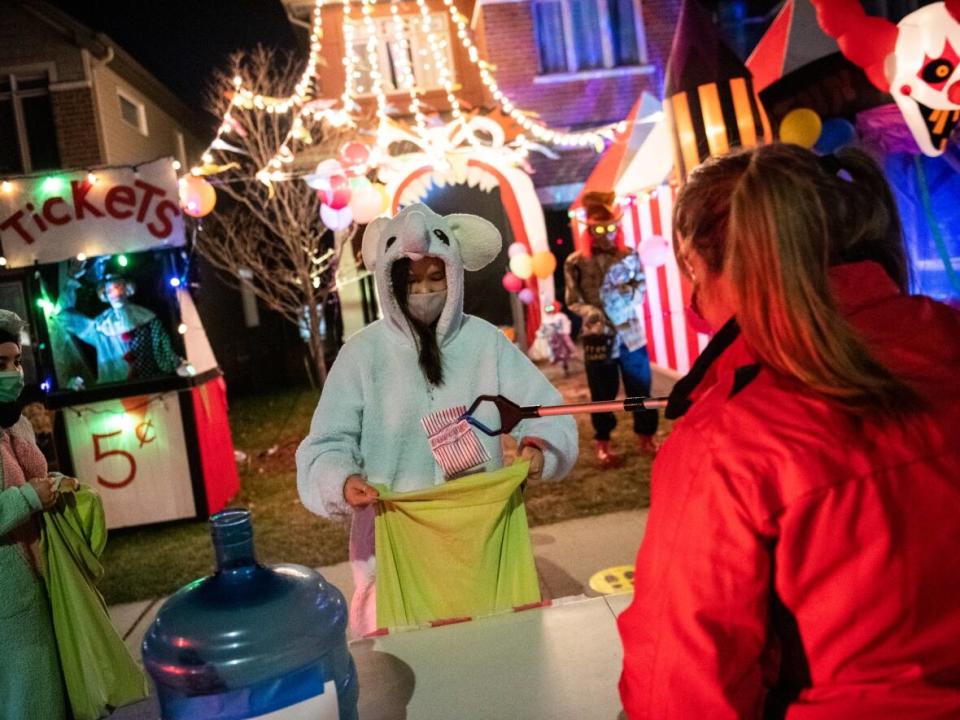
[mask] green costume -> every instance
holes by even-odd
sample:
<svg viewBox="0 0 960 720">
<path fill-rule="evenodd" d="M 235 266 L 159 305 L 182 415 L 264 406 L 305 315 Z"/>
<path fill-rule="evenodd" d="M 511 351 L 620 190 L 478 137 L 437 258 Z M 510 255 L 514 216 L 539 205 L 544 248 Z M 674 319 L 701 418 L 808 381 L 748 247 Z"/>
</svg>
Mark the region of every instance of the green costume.
<svg viewBox="0 0 960 720">
<path fill-rule="evenodd" d="M 33 570 L 10 533 L 42 508 L 40 499 L 30 485 L 7 487 L 3 478 L 3 467 L 0 461 L 0 650 L 0 714 L 6 720 L 59 720 L 66 717 L 64 694 L 49 605 L 43 582 Z"/>
</svg>

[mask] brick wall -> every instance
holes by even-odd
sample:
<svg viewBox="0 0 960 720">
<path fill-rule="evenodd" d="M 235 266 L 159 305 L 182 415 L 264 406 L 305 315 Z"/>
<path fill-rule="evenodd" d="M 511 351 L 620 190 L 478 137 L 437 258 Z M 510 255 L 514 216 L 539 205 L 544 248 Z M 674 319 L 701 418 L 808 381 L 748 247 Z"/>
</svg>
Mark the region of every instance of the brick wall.
<svg viewBox="0 0 960 720">
<path fill-rule="evenodd" d="M 99 141 L 96 120 L 96 115 L 92 88 L 77 88 L 50 93 L 57 132 L 58 147 L 62 166 L 67 168 L 96 166 L 104 163 Z"/>
<path fill-rule="evenodd" d="M 550 125 L 561 127 L 592 125 L 623 120 L 643 90 L 659 95 L 663 66 L 669 53 L 676 16 L 674 0 L 659 0 L 643 3 L 649 59 L 652 67 L 644 74 L 625 72 L 614 76 L 544 82 L 549 76 L 539 77 L 539 62 L 531 5 L 527 2 L 490 3 L 483 6 L 482 25 L 488 59 L 496 66 L 496 76 L 500 86 L 519 108 L 535 111 Z"/>
</svg>

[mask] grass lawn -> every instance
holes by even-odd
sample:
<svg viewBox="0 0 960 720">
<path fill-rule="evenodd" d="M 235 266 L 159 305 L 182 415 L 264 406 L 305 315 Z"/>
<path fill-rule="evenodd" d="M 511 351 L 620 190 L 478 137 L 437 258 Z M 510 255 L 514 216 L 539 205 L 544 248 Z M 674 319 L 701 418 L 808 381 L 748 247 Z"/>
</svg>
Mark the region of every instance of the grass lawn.
<svg viewBox="0 0 960 720">
<path fill-rule="evenodd" d="M 347 526 L 343 523 L 326 520 L 309 513 L 299 502 L 295 481 L 294 451 L 306 433 L 319 394 L 308 389 L 297 389 L 238 399 L 231 404 L 230 413 L 235 446 L 249 456 L 241 466 L 241 492 L 231 505 L 252 510 L 258 559 L 264 563 L 289 562 L 318 567 L 347 560 Z M 103 559 L 107 573 L 99 586 L 109 604 L 166 596 L 193 579 L 213 571 L 213 555 L 206 521 L 192 521 L 147 528 L 113 531 Z M 600 472 L 592 456 L 592 431 L 588 415 L 577 416 L 581 449 L 580 458 L 571 474 L 562 483 L 531 483 L 525 497 L 531 526 L 649 505 L 649 461 L 634 452 L 630 418 L 622 415 L 614 436 L 614 445 L 624 452 L 626 461 L 621 469 Z M 545 372 L 560 389 L 569 403 L 590 400 L 581 366 L 566 379 L 553 367 L 544 367 Z M 661 434 L 667 431 L 666 423 L 661 424 Z"/>
</svg>

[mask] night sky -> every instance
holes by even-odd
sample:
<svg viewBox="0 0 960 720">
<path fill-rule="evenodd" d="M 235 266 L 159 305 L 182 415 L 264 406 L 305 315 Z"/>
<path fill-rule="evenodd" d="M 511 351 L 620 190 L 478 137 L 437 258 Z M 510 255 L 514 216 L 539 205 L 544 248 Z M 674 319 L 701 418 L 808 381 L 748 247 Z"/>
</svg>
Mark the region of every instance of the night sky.
<svg viewBox="0 0 960 720">
<path fill-rule="evenodd" d="M 202 112 L 205 88 L 215 70 L 227 68 L 229 55 L 237 50 L 250 50 L 259 43 L 279 49 L 300 52 L 296 37 L 279 0 L 123 0 L 46 0 L 92 29 L 106 34 L 192 107 Z"/>
</svg>

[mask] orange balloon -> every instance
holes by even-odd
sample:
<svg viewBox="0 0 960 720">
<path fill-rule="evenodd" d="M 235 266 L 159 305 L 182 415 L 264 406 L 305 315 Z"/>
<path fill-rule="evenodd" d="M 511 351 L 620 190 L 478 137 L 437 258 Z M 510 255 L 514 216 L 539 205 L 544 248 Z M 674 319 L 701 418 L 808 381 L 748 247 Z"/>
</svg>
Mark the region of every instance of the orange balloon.
<svg viewBox="0 0 960 720">
<path fill-rule="evenodd" d="M 533 273 L 538 279 L 542 280 L 552 276 L 557 266 L 557 261 L 555 256 L 548 250 L 544 250 L 535 253 L 532 257 L 532 269 Z"/>
<path fill-rule="evenodd" d="M 216 192 L 213 186 L 201 176 L 188 175 L 181 179 L 179 183 L 180 204 L 185 214 L 197 218 L 205 216 L 213 210 L 216 203 Z"/>
</svg>

